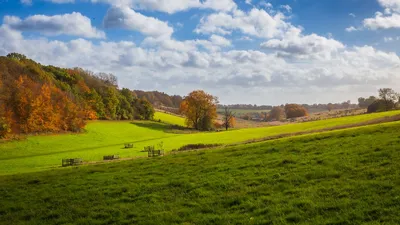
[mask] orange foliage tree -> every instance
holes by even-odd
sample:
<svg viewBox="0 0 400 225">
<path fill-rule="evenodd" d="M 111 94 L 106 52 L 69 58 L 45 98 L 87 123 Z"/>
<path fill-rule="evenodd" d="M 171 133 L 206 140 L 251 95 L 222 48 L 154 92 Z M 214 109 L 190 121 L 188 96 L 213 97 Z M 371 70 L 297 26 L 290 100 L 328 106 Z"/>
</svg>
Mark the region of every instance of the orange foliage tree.
<svg viewBox="0 0 400 225">
<path fill-rule="evenodd" d="M 218 102 L 217 98 L 201 90 L 197 90 L 192 92 L 187 96 L 183 100 L 180 106 L 180 111 L 186 118 L 186 124 L 188 127 L 192 127 L 198 130 L 209 130 L 213 127 L 213 122 L 217 117 L 216 106 Z"/>
<path fill-rule="evenodd" d="M 303 106 L 296 104 L 286 104 L 284 108 L 285 109 L 286 117 L 286 118 L 291 119 L 289 118 L 294 118 L 308 116 L 308 112 Z"/>
<path fill-rule="evenodd" d="M 285 113 L 284 109 L 282 107 L 278 106 L 275 107 L 274 106 L 270 112 L 269 111 L 268 119 L 270 120 L 274 120 L 279 121 L 283 119 L 284 119 Z"/>
<path fill-rule="evenodd" d="M 85 112 L 79 107 L 63 92 L 56 87 L 46 83 L 42 84 L 34 81 L 30 78 L 26 76 L 21 76 L 14 82 L 15 86 L 11 88 L 10 98 L 6 99 L 5 110 L 12 111 L 13 113 L 9 115 L 9 127 L 14 130 L 14 133 L 33 133 L 48 132 L 71 131 L 78 131 L 85 126 Z"/>
</svg>

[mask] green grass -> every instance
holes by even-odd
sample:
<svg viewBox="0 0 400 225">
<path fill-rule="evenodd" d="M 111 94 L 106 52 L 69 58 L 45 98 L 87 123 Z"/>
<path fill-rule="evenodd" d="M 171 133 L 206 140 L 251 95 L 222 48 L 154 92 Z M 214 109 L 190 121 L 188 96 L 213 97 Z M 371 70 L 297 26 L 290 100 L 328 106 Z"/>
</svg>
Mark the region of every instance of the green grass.
<svg viewBox="0 0 400 225">
<path fill-rule="evenodd" d="M 185 127 L 185 119 L 182 117 L 177 116 L 161 112 L 155 112 L 154 119 L 154 120 L 158 121 L 159 119 L 161 122 L 173 125 L 177 125 L 180 126 Z"/>
<path fill-rule="evenodd" d="M 200 224 L 400 224 L 400 156 L 399 151 L 400 141 L 400 122 L 390 123 L 283 139 L 247 145 L 173 155 L 157 158 L 146 158 L 115 163 L 67 168 L 41 172 L 0 177 L 0 224 Z"/>
<path fill-rule="evenodd" d="M 267 110 L 251 109 L 231 109 L 229 110 L 233 112 L 233 114 L 234 112 L 236 116 L 240 116 L 248 113 L 257 113 L 268 112 L 271 110 Z M 218 110 L 217 108 L 217 112 L 221 114 L 224 113 L 224 109 L 219 108 Z"/>
<path fill-rule="evenodd" d="M 0 174 L 13 174 L 51 169 L 60 166 L 62 158 L 82 158 L 86 161 L 101 161 L 104 155 L 108 155 L 119 154 L 122 158 L 146 156 L 146 152 L 141 152 L 144 146 L 153 145 L 163 141 L 166 151 L 179 148 L 184 145 L 201 143 L 208 144 L 229 144 L 276 135 L 295 132 L 318 130 L 348 124 L 354 124 L 386 116 L 394 115 L 400 112 L 393 111 L 384 113 L 370 114 L 319 121 L 280 126 L 234 130 L 226 132 L 196 133 L 192 134 L 176 134 L 165 132 L 169 125 L 153 122 L 122 122 L 102 121 L 92 122 L 88 124 L 86 133 L 82 134 L 52 135 L 54 136 L 30 136 L 25 140 L 0 143 Z M 129 142 L 134 143 L 134 149 L 123 149 L 123 144 Z"/>
</svg>

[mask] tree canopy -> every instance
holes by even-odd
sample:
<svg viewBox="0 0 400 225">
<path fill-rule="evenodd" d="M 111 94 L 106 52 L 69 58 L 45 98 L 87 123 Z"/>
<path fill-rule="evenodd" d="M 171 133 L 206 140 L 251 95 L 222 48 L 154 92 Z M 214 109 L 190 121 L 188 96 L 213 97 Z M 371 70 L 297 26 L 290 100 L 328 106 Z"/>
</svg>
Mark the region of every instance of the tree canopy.
<svg viewBox="0 0 400 225">
<path fill-rule="evenodd" d="M 51 66 L 44 66 L 17 53 L 11 53 L 6 57 L 0 57 L 0 138 L 8 134 L 54 132 L 71 131 L 76 132 L 81 130 L 86 124 L 85 120 L 102 119 L 117 120 L 142 119 L 152 119 L 154 112 L 152 105 L 146 100 L 138 99 L 134 93 L 127 89 L 118 89 L 116 75 L 102 73 L 97 74 L 78 68 L 68 69 Z"/>
<path fill-rule="evenodd" d="M 296 104 L 286 104 L 284 108 L 286 116 L 286 118 L 291 119 L 289 118 L 294 118 L 308 116 L 308 111 L 303 106 Z"/>
<path fill-rule="evenodd" d="M 186 116 L 186 125 L 194 128 L 197 130 L 209 130 L 212 128 L 214 119 L 218 118 L 217 117 L 217 113 L 216 109 L 218 101 L 216 97 L 209 94 L 201 90 L 197 90 L 190 93 L 183 100 L 180 106 L 180 110 L 182 114 Z"/>
</svg>

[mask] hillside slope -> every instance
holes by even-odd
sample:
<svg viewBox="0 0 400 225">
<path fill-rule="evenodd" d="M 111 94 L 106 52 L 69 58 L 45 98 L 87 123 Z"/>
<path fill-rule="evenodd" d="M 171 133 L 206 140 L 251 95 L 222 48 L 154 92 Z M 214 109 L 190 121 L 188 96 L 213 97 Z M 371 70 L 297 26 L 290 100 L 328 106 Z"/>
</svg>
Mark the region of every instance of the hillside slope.
<svg viewBox="0 0 400 225">
<path fill-rule="evenodd" d="M 400 224 L 400 155 L 398 151 L 400 122 L 381 125 L 374 125 L 361 128 L 284 139 L 255 144 L 166 156 L 161 158 L 148 158 L 122 162 L 63 169 L 37 173 L 0 177 L 0 224 L 149 224 L 362 224 Z"/>
<path fill-rule="evenodd" d="M 153 118 L 154 110 L 150 103 L 146 100 L 137 98 L 134 92 L 125 88 L 119 89 L 117 83 L 117 77 L 111 74 L 100 73 L 96 74 L 79 68 L 69 69 L 42 65 L 19 54 L 13 53 L 4 57 L 0 56 L 0 138 L 23 134 L 55 133 L 66 132 L 78 132 L 83 130 L 87 120 L 101 119 L 106 120 L 124 120 L 141 119 L 148 120 Z"/>
<path fill-rule="evenodd" d="M 80 134 L 75 134 L 44 136 L 30 136 L 25 140 L 0 143 L 0 174 L 6 174 L 22 172 L 28 172 L 49 169 L 59 167 L 62 159 L 67 158 L 81 158 L 86 161 L 100 161 L 106 155 L 110 155 L 119 154 L 122 158 L 133 157 L 147 156 L 147 153 L 142 151 L 145 146 L 154 145 L 162 142 L 167 153 L 184 145 L 201 143 L 206 144 L 232 144 L 240 142 L 253 141 L 258 141 L 265 138 L 272 138 L 286 135 L 287 134 L 297 134 L 307 132 L 318 132 L 322 130 L 337 129 L 349 126 L 359 126 L 369 121 L 399 114 L 398 110 L 384 113 L 369 114 L 318 121 L 279 126 L 258 128 L 234 130 L 226 132 L 211 132 L 186 134 L 178 133 L 170 133 L 169 124 L 146 121 L 125 122 L 121 121 L 95 121 L 88 124 L 86 133 Z M 134 143 L 134 149 L 124 149 L 124 143 Z"/>
</svg>

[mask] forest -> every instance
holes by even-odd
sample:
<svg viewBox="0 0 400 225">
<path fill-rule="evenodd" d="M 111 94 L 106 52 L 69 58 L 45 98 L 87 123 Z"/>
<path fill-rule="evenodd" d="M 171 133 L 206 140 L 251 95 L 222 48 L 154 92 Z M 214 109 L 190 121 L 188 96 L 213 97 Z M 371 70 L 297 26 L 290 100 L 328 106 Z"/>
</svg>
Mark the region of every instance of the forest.
<svg viewBox="0 0 400 225">
<path fill-rule="evenodd" d="M 80 132 L 84 127 L 87 120 L 128 120 L 132 119 L 149 120 L 153 118 L 154 110 L 150 102 L 144 98 L 140 98 L 132 91 L 126 88 L 118 89 L 117 78 L 111 74 L 100 73 L 96 74 L 79 68 L 68 69 L 51 66 L 44 66 L 19 53 L 11 53 L 4 57 L 0 57 L 0 137 L 16 134 L 24 134 L 70 132 Z"/>
</svg>

